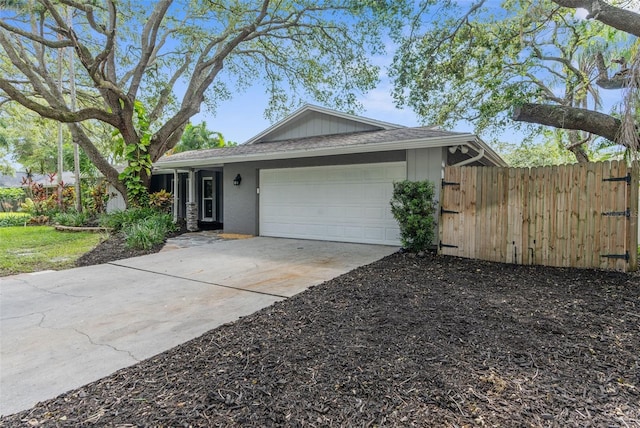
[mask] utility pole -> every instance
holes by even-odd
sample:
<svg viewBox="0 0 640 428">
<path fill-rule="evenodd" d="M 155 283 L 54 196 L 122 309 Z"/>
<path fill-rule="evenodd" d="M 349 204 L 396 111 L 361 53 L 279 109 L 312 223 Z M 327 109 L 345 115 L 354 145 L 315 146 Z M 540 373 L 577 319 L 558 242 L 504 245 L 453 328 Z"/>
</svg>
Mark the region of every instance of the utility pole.
<svg viewBox="0 0 640 428">
<path fill-rule="evenodd" d="M 74 153 L 74 166 L 75 188 L 75 203 L 77 212 L 82 212 L 82 197 L 81 192 L 79 150 L 78 144 L 74 139 L 73 143 Z M 73 49 L 69 49 L 69 64 L 70 86 L 70 106 L 72 111 L 76 111 L 76 94 L 75 77 L 74 54 Z M 69 29 L 72 27 L 72 16 L 67 7 L 66 10 Z"/>
<path fill-rule="evenodd" d="M 58 206 L 61 211 L 63 207 L 63 183 L 62 179 L 63 171 L 63 132 L 62 123 L 58 121 L 57 136 L 57 186 Z M 61 48 L 63 49 L 58 51 L 58 62 L 57 66 L 58 78 L 58 90 L 61 97 L 63 96 L 63 55 L 67 48 Z"/>
</svg>

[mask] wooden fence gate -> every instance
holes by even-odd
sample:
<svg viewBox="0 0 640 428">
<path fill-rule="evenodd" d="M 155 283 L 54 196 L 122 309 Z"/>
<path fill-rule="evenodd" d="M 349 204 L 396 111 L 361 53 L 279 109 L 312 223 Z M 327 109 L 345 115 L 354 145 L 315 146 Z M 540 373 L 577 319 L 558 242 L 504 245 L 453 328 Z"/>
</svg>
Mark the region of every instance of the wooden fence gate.
<svg viewBox="0 0 640 428">
<path fill-rule="evenodd" d="M 638 265 L 637 251 L 638 239 L 638 173 L 622 161 L 604 162 L 534 168 L 465 167 L 446 167 L 442 187 L 439 250 L 441 254 L 509 263 L 635 271 Z"/>
</svg>

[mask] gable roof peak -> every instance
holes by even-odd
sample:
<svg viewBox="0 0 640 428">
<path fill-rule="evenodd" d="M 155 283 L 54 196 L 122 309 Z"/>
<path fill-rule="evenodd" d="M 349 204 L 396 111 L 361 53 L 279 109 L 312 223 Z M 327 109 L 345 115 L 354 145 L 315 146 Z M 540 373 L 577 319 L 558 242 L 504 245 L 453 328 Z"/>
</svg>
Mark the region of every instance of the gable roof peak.
<svg viewBox="0 0 640 428">
<path fill-rule="evenodd" d="M 277 135 L 280 131 L 291 125 L 297 121 L 314 114 L 324 115 L 366 126 L 379 130 L 384 130 L 404 128 L 404 126 L 343 112 L 336 110 L 307 103 L 284 118 L 245 142 L 244 144 L 252 144 L 270 140 L 269 136 Z"/>
</svg>

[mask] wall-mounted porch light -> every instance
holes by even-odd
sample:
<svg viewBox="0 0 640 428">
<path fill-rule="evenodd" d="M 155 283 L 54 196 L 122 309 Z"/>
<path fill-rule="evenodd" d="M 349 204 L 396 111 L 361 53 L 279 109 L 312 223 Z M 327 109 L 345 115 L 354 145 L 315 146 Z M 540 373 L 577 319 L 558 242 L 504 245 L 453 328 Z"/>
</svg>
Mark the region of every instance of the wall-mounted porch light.
<svg viewBox="0 0 640 428">
<path fill-rule="evenodd" d="M 242 178 L 240 174 L 237 174 L 233 181 L 233 185 L 235 186 L 239 186 L 241 184 Z"/>
</svg>

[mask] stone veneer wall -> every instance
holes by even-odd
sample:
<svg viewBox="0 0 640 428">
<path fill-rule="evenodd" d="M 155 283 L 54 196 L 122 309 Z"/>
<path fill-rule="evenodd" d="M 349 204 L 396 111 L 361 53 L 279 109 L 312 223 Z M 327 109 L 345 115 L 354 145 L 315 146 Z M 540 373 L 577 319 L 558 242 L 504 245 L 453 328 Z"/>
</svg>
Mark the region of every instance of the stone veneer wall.
<svg viewBox="0 0 640 428">
<path fill-rule="evenodd" d="M 193 202 L 188 202 L 186 205 L 187 208 L 186 221 L 187 230 L 192 232 L 198 230 L 198 210 L 197 203 Z"/>
</svg>

